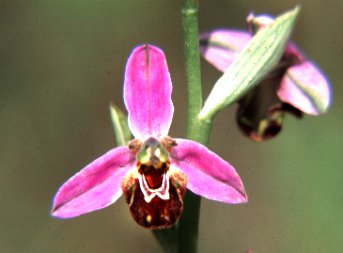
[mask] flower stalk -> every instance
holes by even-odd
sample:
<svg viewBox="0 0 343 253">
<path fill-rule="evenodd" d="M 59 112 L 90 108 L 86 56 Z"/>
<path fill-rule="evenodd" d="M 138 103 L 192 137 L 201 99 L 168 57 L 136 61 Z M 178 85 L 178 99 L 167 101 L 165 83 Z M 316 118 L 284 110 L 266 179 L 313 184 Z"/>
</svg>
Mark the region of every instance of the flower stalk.
<svg viewBox="0 0 343 253">
<path fill-rule="evenodd" d="M 201 78 L 200 66 L 199 43 L 198 38 L 199 34 L 198 29 L 198 0 L 184 0 L 182 8 L 182 18 L 184 33 L 185 59 L 185 63 L 187 83 L 187 138 L 197 141 L 205 145 L 208 143 L 209 134 L 211 129 L 211 123 L 199 120 L 197 116 L 202 108 L 202 101 Z M 189 253 L 193 253 L 197 252 L 197 244 L 201 198 L 188 191 L 184 199 L 184 210 L 178 225 L 178 252 L 181 253 L 185 252 Z"/>
<path fill-rule="evenodd" d="M 188 102 L 187 111 L 187 136 L 190 137 L 194 134 L 194 128 L 198 123 L 196 118 L 202 107 L 201 75 L 200 72 L 200 60 L 198 36 L 199 36 L 198 27 L 198 0 L 184 0 L 182 8 L 182 18 L 184 33 L 185 61 L 187 84 L 187 104 Z"/>
</svg>

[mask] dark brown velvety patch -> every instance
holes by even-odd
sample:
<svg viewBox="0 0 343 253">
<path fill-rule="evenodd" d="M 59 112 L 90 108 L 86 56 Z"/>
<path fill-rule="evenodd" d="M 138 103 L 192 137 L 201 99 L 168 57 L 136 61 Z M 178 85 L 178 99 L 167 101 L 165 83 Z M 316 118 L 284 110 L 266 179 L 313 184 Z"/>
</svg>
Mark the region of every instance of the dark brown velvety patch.
<svg viewBox="0 0 343 253">
<path fill-rule="evenodd" d="M 182 212 L 183 207 L 183 203 L 182 198 L 186 190 L 186 186 L 176 182 L 174 178 L 170 178 L 170 187 L 169 189 L 170 199 L 166 200 L 160 199 L 157 195 L 148 203 L 144 200 L 144 196 L 140 188 L 138 179 L 135 179 L 134 184 L 130 187 L 126 187 L 126 191 L 124 191 L 125 198 L 129 206 L 133 219 L 140 225 L 147 228 L 152 229 L 162 229 L 170 227 L 175 224 L 178 220 Z"/>
<path fill-rule="evenodd" d="M 161 167 L 157 169 L 152 166 L 148 166 L 141 164 L 139 166 L 139 173 L 144 174 L 146 180 L 149 187 L 149 188 L 154 189 L 161 187 L 162 183 L 163 176 L 167 171 L 169 167 L 169 165 L 164 163 Z"/>
</svg>

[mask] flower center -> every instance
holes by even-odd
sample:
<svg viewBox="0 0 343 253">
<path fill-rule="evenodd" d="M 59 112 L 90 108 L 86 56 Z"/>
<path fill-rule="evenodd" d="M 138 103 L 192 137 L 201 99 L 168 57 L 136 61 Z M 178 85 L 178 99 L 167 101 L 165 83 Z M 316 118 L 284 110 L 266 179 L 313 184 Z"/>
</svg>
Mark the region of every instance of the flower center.
<svg viewBox="0 0 343 253">
<path fill-rule="evenodd" d="M 150 202 L 155 196 L 157 196 L 162 199 L 169 199 L 169 176 L 168 172 L 169 168 L 169 156 L 168 152 L 162 143 L 158 140 L 156 138 L 150 137 L 143 143 L 137 155 L 137 166 L 139 175 L 138 178 L 140 187 L 143 194 L 146 202 Z"/>
<path fill-rule="evenodd" d="M 150 137 L 143 143 L 137 155 L 137 161 L 141 164 L 149 167 L 152 169 L 159 170 L 162 166 L 163 168 L 163 163 L 165 163 L 169 161 L 169 155 L 167 150 L 162 144 L 160 141 L 153 137 Z"/>
</svg>

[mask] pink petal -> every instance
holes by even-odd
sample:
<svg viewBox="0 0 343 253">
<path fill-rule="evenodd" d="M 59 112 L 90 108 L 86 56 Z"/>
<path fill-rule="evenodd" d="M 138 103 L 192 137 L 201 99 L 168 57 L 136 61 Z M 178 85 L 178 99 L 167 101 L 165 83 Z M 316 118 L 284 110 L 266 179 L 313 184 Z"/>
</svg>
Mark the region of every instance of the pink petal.
<svg viewBox="0 0 343 253">
<path fill-rule="evenodd" d="M 158 137 L 167 135 L 171 124 L 174 108 L 171 99 L 172 85 L 165 56 L 162 50 L 151 45 L 142 45 L 134 49 L 129 58 L 126 67 L 124 87 L 124 101 L 129 114 L 128 117 L 129 127 L 134 137 L 143 140 L 150 136 Z"/>
<path fill-rule="evenodd" d="M 200 50 L 203 57 L 210 63 L 219 70 L 223 72 L 226 70 L 237 57 L 240 51 L 247 45 L 251 38 L 251 35 L 247 32 L 235 30 L 219 29 L 211 32 L 200 34 Z"/>
<path fill-rule="evenodd" d="M 330 104 L 331 96 L 331 91 L 329 83 L 319 69 L 313 63 L 306 61 L 302 63 L 291 67 L 287 70 L 286 74 L 282 80 L 281 85 L 277 93 L 279 97 L 282 101 L 290 104 L 296 108 L 304 112 L 309 114 L 316 115 L 326 112 Z"/>
<path fill-rule="evenodd" d="M 52 215 L 61 218 L 69 218 L 103 208 L 113 203 L 122 195 L 121 184 L 121 180 L 128 170 L 134 166 L 135 161 L 135 157 L 127 147 L 118 147 L 108 152 L 88 165 L 76 174 L 60 187 L 53 201 Z"/>
<path fill-rule="evenodd" d="M 180 139 L 176 139 L 177 146 L 173 147 L 170 154 L 171 160 L 171 166 L 174 166 L 181 170 L 187 175 L 188 181 L 187 188 L 196 194 L 200 195 L 209 199 L 235 204 L 247 202 L 247 198 L 242 181 L 234 168 L 228 163 L 199 143 L 190 140 Z"/>
</svg>

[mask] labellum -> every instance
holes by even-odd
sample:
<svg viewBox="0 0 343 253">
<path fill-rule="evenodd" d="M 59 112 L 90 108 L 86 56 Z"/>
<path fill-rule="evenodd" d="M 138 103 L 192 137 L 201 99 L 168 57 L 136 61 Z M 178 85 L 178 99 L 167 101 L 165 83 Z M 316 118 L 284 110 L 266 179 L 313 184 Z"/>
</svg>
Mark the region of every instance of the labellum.
<svg viewBox="0 0 343 253">
<path fill-rule="evenodd" d="M 273 138 L 275 136 L 281 131 L 283 124 L 285 112 L 288 112 L 299 118 L 302 116 L 302 112 L 288 104 L 281 101 L 277 95 L 277 91 L 279 88 L 279 84 L 286 71 L 290 64 L 292 64 L 297 60 L 290 54 L 285 53 L 278 66 L 267 76 L 252 90 L 239 100 L 239 107 L 237 111 L 236 118 L 238 124 L 243 133 L 255 141 L 262 141 Z"/>
<path fill-rule="evenodd" d="M 136 152 L 137 162 L 136 166 L 137 170 L 134 170 L 123 178 L 122 185 L 122 190 L 131 212 L 132 217 L 141 226 L 151 229 L 162 229 L 167 228 L 175 224 L 178 220 L 182 212 L 183 206 L 183 196 L 186 190 L 187 180 L 186 175 L 179 170 L 170 168 L 169 153 L 172 148 L 176 144 L 170 137 L 165 137 L 160 140 L 151 137 L 142 144 L 139 140 L 134 140 L 129 143 L 129 148 L 134 152 Z"/>
</svg>

